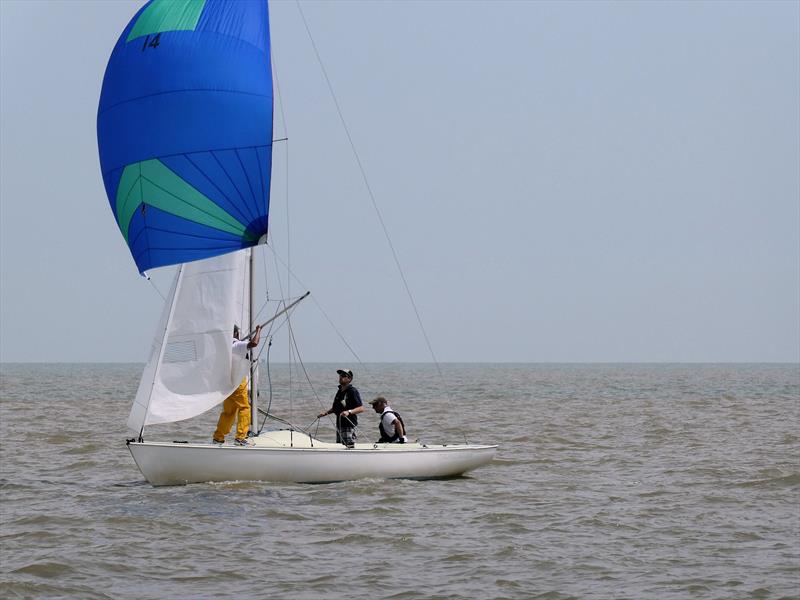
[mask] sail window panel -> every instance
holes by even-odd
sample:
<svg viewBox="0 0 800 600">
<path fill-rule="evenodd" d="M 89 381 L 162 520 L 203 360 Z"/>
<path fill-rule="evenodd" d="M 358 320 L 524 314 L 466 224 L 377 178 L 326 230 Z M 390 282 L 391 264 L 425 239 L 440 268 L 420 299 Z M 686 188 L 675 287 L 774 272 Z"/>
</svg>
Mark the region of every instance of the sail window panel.
<svg viewBox="0 0 800 600">
<path fill-rule="evenodd" d="M 195 354 L 194 360 L 166 361 L 166 354 L 170 346 L 169 342 L 165 349 L 165 357 L 162 361 L 158 377 L 165 390 L 172 394 L 187 396 L 206 394 L 209 390 L 228 389 L 231 385 L 231 365 L 230 342 L 231 334 L 226 326 L 224 331 L 218 327 L 223 323 L 215 324 L 215 330 L 192 335 L 192 350 Z M 194 305 L 216 301 L 214 299 L 207 302 L 199 302 Z"/>
<path fill-rule="evenodd" d="M 196 345 L 193 340 L 187 341 L 171 341 L 166 344 L 163 362 L 167 363 L 192 362 L 198 360 Z"/>
</svg>

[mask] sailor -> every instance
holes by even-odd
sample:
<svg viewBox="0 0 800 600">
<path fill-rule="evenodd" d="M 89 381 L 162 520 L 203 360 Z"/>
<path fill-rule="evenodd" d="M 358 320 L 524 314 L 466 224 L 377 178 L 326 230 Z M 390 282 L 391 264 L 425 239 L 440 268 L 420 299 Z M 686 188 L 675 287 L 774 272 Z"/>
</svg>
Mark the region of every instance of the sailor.
<svg viewBox="0 0 800 600">
<path fill-rule="evenodd" d="M 378 396 L 370 402 L 375 412 L 381 414 L 379 424 L 380 438 L 377 443 L 406 443 L 407 441 L 405 426 L 400 415 L 389 406 L 387 401 L 384 397 Z"/>
<path fill-rule="evenodd" d="M 247 444 L 247 437 L 250 424 L 251 413 L 247 387 L 248 382 L 246 374 L 238 388 L 224 401 L 223 406 L 213 438 L 213 444 L 224 444 L 225 436 L 229 433 L 235 418 L 237 421 L 237 426 L 235 440 L 235 444 L 243 446 Z M 238 325 L 233 325 L 233 346 L 232 350 L 234 359 L 244 360 L 248 358 L 247 354 L 249 350 L 257 346 L 260 341 L 261 326 L 257 325 L 254 333 L 249 341 L 240 341 Z"/>
<path fill-rule="evenodd" d="M 350 368 L 336 370 L 339 377 L 339 385 L 331 409 L 318 414 L 318 419 L 332 413 L 336 415 L 337 443 L 342 443 L 349 447 L 354 447 L 356 437 L 357 415 L 365 410 L 358 390 L 352 385 L 353 373 Z"/>
</svg>

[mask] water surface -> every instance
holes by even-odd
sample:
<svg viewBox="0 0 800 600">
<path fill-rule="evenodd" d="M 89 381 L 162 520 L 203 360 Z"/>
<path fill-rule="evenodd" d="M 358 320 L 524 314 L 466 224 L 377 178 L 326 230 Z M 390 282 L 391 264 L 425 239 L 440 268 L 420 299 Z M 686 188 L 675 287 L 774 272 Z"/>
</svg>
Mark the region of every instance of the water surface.
<svg viewBox="0 0 800 600">
<path fill-rule="evenodd" d="M 2 514 L 0 524 L 0 598 L 201 598 L 238 597 L 375 599 L 570 598 L 799 598 L 800 594 L 800 372 L 798 365 L 442 365 L 442 377 L 431 365 L 367 365 L 354 380 L 366 399 L 385 394 L 404 417 L 412 437 L 431 442 L 500 443 L 496 461 L 464 478 L 428 482 L 368 480 L 321 485 L 238 482 L 157 488 L 146 485 L 125 446 L 125 423 L 142 365 L 3 365 L 0 399 Z M 336 382 L 333 365 L 310 365 L 313 390 L 293 372 L 293 393 L 286 392 L 287 368 L 272 367 L 272 411 L 304 427 L 331 401 Z M 148 428 L 146 439 L 209 440 L 218 414 L 213 412 L 182 424 Z M 361 418 L 360 441 L 377 439 L 377 418 L 370 412 Z M 334 431 L 324 423 L 317 434 L 331 440 Z M 265 380 L 261 402 L 270 401 Z"/>
</svg>

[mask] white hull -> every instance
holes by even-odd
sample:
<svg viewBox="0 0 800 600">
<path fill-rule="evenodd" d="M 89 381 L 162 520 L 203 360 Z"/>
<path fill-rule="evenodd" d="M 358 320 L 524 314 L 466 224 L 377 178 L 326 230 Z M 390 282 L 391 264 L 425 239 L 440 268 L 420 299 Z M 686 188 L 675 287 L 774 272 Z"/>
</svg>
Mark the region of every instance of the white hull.
<svg viewBox="0 0 800 600">
<path fill-rule="evenodd" d="M 318 483 L 371 478 L 437 479 L 458 476 L 488 463 L 493 459 L 497 446 L 483 445 L 360 444 L 348 449 L 342 445 L 322 442 L 299 432 L 277 431 L 263 433 L 247 446 L 148 442 L 129 442 L 128 446 L 137 465 L 147 481 L 155 486 L 228 481 L 257 481 Z"/>
</svg>

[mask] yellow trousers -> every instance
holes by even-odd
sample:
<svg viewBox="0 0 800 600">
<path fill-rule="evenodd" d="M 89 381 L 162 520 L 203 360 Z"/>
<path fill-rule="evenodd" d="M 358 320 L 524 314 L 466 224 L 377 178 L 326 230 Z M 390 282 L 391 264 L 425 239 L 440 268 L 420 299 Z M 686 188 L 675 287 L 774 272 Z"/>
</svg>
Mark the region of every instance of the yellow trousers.
<svg viewBox="0 0 800 600">
<path fill-rule="evenodd" d="M 231 429 L 232 425 L 238 414 L 236 435 L 236 439 L 246 439 L 250 424 L 250 418 L 251 412 L 248 399 L 247 382 L 247 378 L 244 378 L 238 388 L 224 401 L 223 406 L 213 438 L 215 441 L 222 442 Z"/>
</svg>

